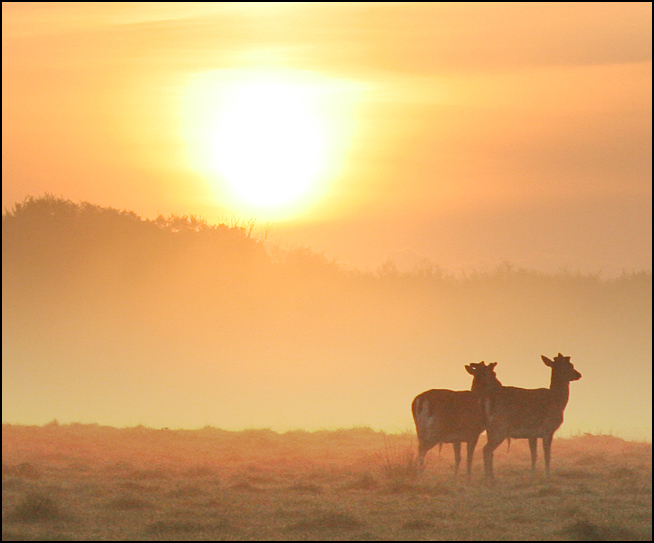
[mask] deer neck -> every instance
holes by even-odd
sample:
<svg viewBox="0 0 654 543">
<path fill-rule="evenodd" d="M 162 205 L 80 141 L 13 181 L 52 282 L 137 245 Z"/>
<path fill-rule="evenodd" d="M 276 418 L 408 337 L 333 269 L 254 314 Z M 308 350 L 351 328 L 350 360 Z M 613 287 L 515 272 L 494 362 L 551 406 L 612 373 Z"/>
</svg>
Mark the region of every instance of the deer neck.
<svg viewBox="0 0 654 543">
<path fill-rule="evenodd" d="M 553 398 L 557 406 L 564 410 L 568 402 L 569 396 L 569 381 L 565 380 L 557 379 L 553 373 L 551 380 L 550 389 L 552 398 Z"/>
<path fill-rule="evenodd" d="M 496 379 L 490 383 L 487 382 L 483 383 L 475 379 L 472 384 L 471 391 L 481 398 L 487 398 L 491 396 L 495 393 L 502 389 L 502 385 L 500 381 Z"/>
</svg>

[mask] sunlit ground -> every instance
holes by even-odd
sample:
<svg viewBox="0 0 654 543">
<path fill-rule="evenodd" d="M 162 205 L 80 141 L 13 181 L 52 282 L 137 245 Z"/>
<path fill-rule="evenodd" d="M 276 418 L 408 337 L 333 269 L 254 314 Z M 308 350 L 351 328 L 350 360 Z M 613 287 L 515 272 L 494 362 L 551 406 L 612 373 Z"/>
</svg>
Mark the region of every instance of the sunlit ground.
<svg viewBox="0 0 654 543">
<path fill-rule="evenodd" d="M 154 430 L 141 427 L 121 430 L 93 425 L 49 426 L 41 427 L 4 426 L 3 431 L 3 540 L 378 540 L 651 540 L 651 444 L 625 441 L 605 435 L 554 439 L 552 476 L 545 480 L 540 459 L 536 476 L 530 474 L 529 450 L 524 440 L 513 440 L 509 453 L 503 448 L 496 453 L 497 486 L 490 488 L 483 483 L 481 458 L 478 450 L 471 483 L 453 478 L 451 446 L 429 452 L 426 473 L 420 479 L 415 476 L 415 438 L 413 433 L 389 435 L 363 428 L 326 432 L 293 432 L 278 434 L 269 430 L 227 432 L 210 428 L 193 431 Z"/>
</svg>

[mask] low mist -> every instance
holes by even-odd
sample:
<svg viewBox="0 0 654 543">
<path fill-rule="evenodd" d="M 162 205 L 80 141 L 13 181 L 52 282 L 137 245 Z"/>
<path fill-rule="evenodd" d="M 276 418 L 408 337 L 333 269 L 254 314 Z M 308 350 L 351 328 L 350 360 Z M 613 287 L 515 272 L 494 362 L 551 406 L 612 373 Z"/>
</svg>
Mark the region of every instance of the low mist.
<svg viewBox="0 0 654 543">
<path fill-rule="evenodd" d="M 601 432 L 629 438 L 651 439 L 651 272 L 630 273 L 607 281 L 598 275 L 548 274 L 502 265 L 493 272 L 455 276 L 426 261 L 410 272 L 400 273 L 390 261 L 374 272 L 348 271 L 309 248 L 267 250 L 264 242 L 251 235 L 251 224 L 211 225 L 196 217 L 162 217 L 146 221 L 134 213 L 47 196 L 27 199 L 3 215 L 3 419 L 10 423 L 43 424 L 51 420 L 120 426 L 254 428 L 313 430 L 365 426 L 391 431 L 411 429 L 410 403 L 417 394 L 430 388 L 469 389 L 471 379 L 462 366 L 471 362 L 498 361 L 497 374 L 503 385 L 549 387 L 550 373 L 539 356 L 569 355 L 583 379 L 570 385 L 570 399 L 561 433 Z"/>
</svg>

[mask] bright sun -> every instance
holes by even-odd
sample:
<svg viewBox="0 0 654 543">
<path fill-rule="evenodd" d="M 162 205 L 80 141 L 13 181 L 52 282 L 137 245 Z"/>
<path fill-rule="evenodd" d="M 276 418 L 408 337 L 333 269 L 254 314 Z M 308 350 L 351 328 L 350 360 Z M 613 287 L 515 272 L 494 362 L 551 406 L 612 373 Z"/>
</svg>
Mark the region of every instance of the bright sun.
<svg viewBox="0 0 654 543">
<path fill-rule="evenodd" d="M 344 138 L 343 127 L 336 127 L 332 94 L 324 81 L 301 72 L 227 70 L 201 74 L 195 78 L 189 94 L 189 107 L 187 139 L 190 143 L 196 167 L 211 179 L 215 179 L 221 198 L 226 198 L 231 206 L 241 212 L 267 217 L 288 216 L 318 198 L 329 175 L 333 173 L 337 138 Z"/>
</svg>

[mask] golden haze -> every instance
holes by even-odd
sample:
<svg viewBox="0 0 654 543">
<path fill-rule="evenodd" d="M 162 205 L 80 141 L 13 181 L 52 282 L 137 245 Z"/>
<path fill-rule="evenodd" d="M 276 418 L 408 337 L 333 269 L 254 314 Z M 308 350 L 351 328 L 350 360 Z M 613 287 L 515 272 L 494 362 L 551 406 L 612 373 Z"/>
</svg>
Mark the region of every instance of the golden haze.
<svg viewBox="0 0 654 543">
<path fill-rule="evenodd" d="M 121 425 L 317 428 L 362 424 L 385 429 L 410 428 L 409 402 L 429 387 L 468 388 L 463 363 L 496 360 L 502 382 L 528 387 L 548 386 L 539 355 L 568 354 L 585 377 L 572 388 L 563 432 L 598 431 L 649 440 L 651 427 L 651 3 L 58 3 L 2 3 L 3 38 L 3 409 L 8 422 L 43 423 L 51 419 Z M 267 222 L 274 221 L 265 243 L 258 238 Z M 11 215 L 31 195 L 19 219 Z M 249 217 L 260 221 L 248 237 Z M 238 94 L 226 112 L 228 93 Z"/>
<path fill-rule="evenodd" d="M 498 361 L 497 374 L 503 384 L 533 388 L 549 386 L 550 373 L 539 357 L 563 352 L 585 377 L 570 385 L 570 398 L 561 435 L 589 431 L 646 439 L 651 427 L 651 274 L 643 272 L 605 281 L 596 275 L 544 274 L 504 265 L 494 271 L 462 277 L 450 275 L 430 262 L 404 274 L 389 262 L 374 272 L 349 271 L 307 248 L 267 248 L 265 242 L 250 235 L 248 226 L 211 225 L 196 218 L 169 216 L 146 222 L 131 212 L 47 197 L 27 200 L 3 217 L 3 418 L 38 425 L 50 421 L 193 428 L 208 425 L 229 429 L 266 427 L 276 430 L 339 428 L 363 425 L 394 431 L 412 428 L 410 403 L 417 394 L 429 388 L 470 389 L 471 379 L 463 365 L 472 361 Z"/>
</svg>

